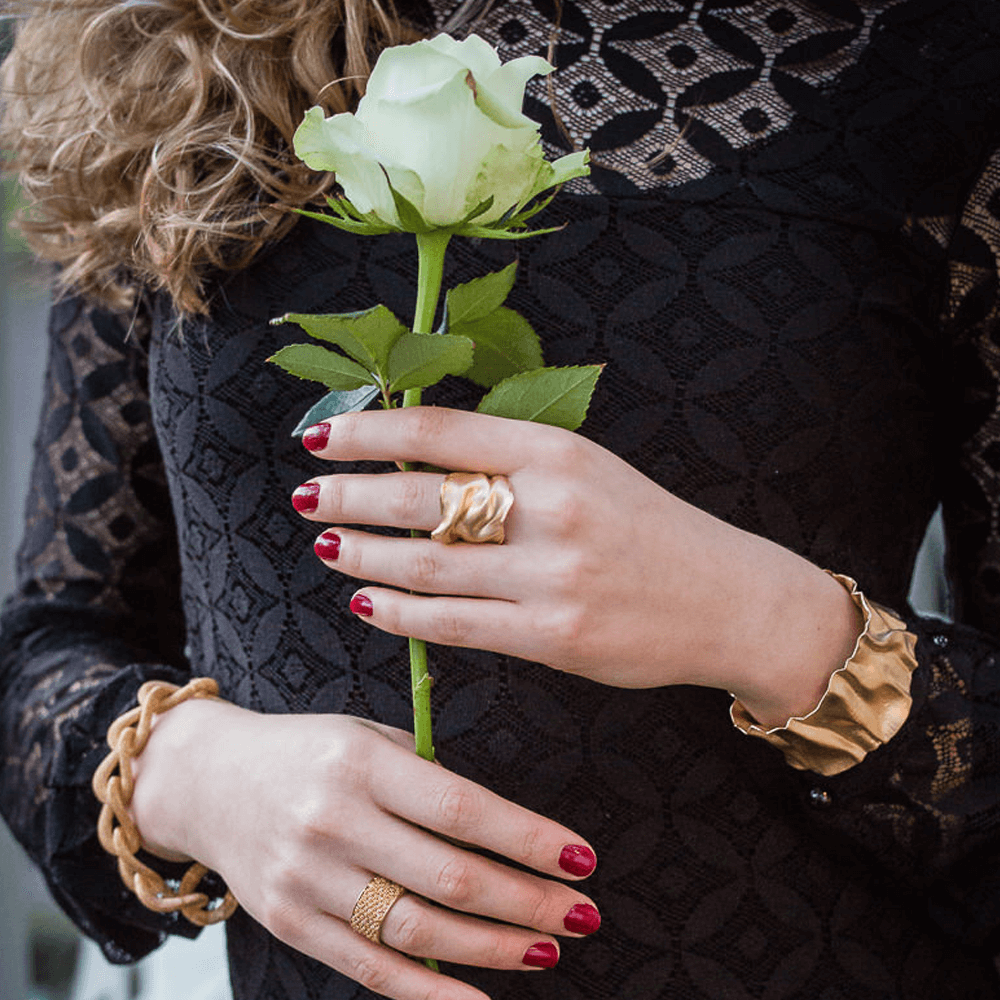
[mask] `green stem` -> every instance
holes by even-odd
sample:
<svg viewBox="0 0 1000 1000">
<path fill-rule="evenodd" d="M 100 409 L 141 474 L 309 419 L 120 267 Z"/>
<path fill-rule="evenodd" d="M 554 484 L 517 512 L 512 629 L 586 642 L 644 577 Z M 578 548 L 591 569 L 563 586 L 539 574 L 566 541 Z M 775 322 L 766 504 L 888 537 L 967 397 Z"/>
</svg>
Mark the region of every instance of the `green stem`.
<svg viewBox="0 0 1000 1000">
<path fill-rule="evenodd" d="M 414 333 L 431 333 L 442 283 L 445 251 L 452 234 L 441 230 L 423 234 L 416 234 L 418 253 L 418 290 L 413 329 Z M 430 696 L 432 681 L 428 671 L 426 642 L 410 637 L 409 648 L 416 751 L 421 758 L 434 762 L 435 756 L 432 735 L 432 724 Z M 418 388 L 404 391 L 403 407 L 420 406 L 423 391 Z M 439 971 L 435 959 L 425 959 L 424 964 L 434 971 Z M 404 463 L 405 471 L 412 471 L 417 467 L 412 463 Z M 410 535 L 418 537 L 422 534 L 415 530 Z"/>
<path fill-rule="evenodd" d="M 413 329 L 415 333 L 431 333 L 442 281 L 445 251 L 451 236 L 449 232 L 433 231 L 425 234 L 416 234 L 418 253 L 418 290 Z M 410 637 L 409 644 L 412 695 L 414 714 L 414 731 L 417 754 L 428 761 L 435 760 L 432 733 L 430 693 L 432 681 L 428 672 L 426 642 Z M 412 389 L 404 392 L 403 407 L 419 406 L 421 402 L 421 389 Z M 416 467 L 411 463 L 403 463 L 408 472 Z M 414 530 L 411 535 L 418 538 L 420 533 Z"/>
</svg>

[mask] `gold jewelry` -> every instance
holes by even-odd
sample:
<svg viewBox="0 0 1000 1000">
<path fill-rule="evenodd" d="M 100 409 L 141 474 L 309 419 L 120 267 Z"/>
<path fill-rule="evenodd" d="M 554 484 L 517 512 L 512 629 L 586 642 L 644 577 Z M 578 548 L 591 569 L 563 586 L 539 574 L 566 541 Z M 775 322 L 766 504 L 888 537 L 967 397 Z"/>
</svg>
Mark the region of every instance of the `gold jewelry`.
<svg viewBox="0 0 1000 1000">
<path fill-rule="evenodd" d="M 843 772 L 863 760 L 866 755 L 892 738 L 906 721 L 912 704 L 910 692 L 912 674 L 917 665 L 915 653 L 916 638 L 893 612 L 867 600 L 850 577 L 826 571 L 846 588 L 865 619 L 865 626 L 850 657 L 831 677 L 825 694 L 816 707 L 805 716 L 790 718 L 784 726 L 768 729 L 761 727 L 735 696 L 729 712 L 734 725 L 746 734 L 760 737 L 783 751 L 786 760 L 792 767 L 830 776 Z"/>
<path fill-rule="evenodd" d="M 350 919 L 350 925 L 352 929 L 377 945 L 381 943 L 380 935 L 382 926 L 390 910 L 395 903 L 407 890 L 403 886 L 376 874 L 366 885 L 355 904 Z"/>
<path fill-rule="evenodd" d="M 431 534 L 432 539 L 448 544 L 461 540 L 474 543 L 504 543 L 504 522 L 515 499 L 507 477 L 500 475 L 489 477 L 482 473 L 452 473 L 446 476 L 441 488 L 441 521 Z"/>
<path fill-rule="evenodd" d="M 201 927 L 227 920 L 239 905 L 231 892 L 227 892 L 222 904 L 208 910 L 209 898 L 206 894 L 194 891 L 209 869 L 198 863 L 192 864 L 183 877 L 176 893 L 169 888 L 159 874 L 135 858 L 135 853 L 143 846 L 140 834 L 128 810 L 134 790 L 131 761 L 140 754 L 147 744 L 154 714 L 161 713 L 190 698 L 217 698 L 218 686 L 215 680 L 203 677 L 194 679 L 182 688 L 163 681 L 148 681 L 138 691 L 138 706 L 120 716 L 108 729 L 107 741 L 111 751 L 95 772 L 92 781 L 93 792 L 103 805 L 98 822 L 98 834 L 101 845 L 107 852 L 117 856 L 119 873 L 124 883 L 147 908 L 162 913 L 180 911 L 188 920 Z"/>
</svg>

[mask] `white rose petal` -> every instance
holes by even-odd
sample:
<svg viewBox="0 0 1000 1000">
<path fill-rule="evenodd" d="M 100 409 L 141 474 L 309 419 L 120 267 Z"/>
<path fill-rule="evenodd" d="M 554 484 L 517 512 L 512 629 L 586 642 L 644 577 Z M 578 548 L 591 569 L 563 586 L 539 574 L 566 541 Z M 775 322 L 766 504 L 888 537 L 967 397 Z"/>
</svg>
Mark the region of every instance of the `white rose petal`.
<svg viewBox="0 0 1000 1000">
<path fill-rule="evenodd" d="M 343 113 L 324 120 L 322 108 L 316 107 L 309 110 L 292 139 L 296 153 L 311 169 L 333 171 L 338 182 L 353 205 L 363 214 L 374 210 L 381 219 L 395 226 L 399 222 L 389 185 L 379 163 L 378 155 L 370 143 L 368 134 L 363 125 L 351 113 Z"/>
<path fill-rule="evenodd" d="M 587 173 L 587 150 L 547 162 L 540 144 L 539 125 L 522 112 L 524 89 L 531 76 L 553 72 L 552 64 L 537 56 L 525 56 L 503 64 L 494 48 L 474 34 L 460 42 L 441 33 L 433 39 L 386 49 L 381 53 L 355 114 L 340 114 L 324 120 L 321 108 L 310 109 L 294 137 L 295 153 L 314 169 L 333 170 L 351 203 L 363 214 L 373 212 L 390 227 L 403 228 L 393 198 L 393 189 L 411 203 L 427 225 L 461 232 L 463 219 L 482 202 L 492 198 L 491 208 L 473 221 L 473 229 L 488 226 L 556 184 Z"/>
<path fill-rule="evenodd" d="M 553 66 L 541 57 L 526 56 L 508 62 L 487 78 L 479 81 L 479 95 L 478 102 L 483 111 L 496 121 L 508 127 L 522 127 L 529 125 L 537 129 L 537 123 L 523 114 L 521 110 L 523 103 L 525 85 L 533 75 L 546 75 L 554 70 Z"/>
<path fill-rule="evenodd" d="M 381 53 L 366 85 L 366 96 L 359 104 L 358 111 L 359 115 L 366 99 L 389 100 L 403 104 L 417 103 L 432 95 L 448 84 L 456 75 L 463 74 L 467 69 L 462 62 L 421 43 L 411 45 L 388 48 Z"/>
<path fill-rule="evenodd" d="M 476 77 L 485 79 L 501 68 L 501 62 L 495 49 L 479 36 L 471 35 L 460 43 L 446 34 L 442 33 L 432 39 L 416 43 L 420 46 L 426 46 L 452 58 L 473 72 Z"/>
</svg>

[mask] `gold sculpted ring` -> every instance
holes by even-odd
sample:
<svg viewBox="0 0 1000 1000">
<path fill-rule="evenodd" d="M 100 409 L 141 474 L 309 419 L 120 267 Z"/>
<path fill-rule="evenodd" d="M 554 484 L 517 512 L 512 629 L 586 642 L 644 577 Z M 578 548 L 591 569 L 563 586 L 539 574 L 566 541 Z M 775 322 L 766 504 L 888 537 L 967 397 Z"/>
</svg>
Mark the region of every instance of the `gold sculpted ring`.
<svg viewBox="0 0 1000 1000">
<path fill-rule="evenodd" d="M 355 904 L 350 919 L 350 925 L 352 929 L 376 944 L 381 944 L 380 936 L 381 928 L 392 906 L 407 890 L 402 886 L 376 874 L 366 885 Z"/>
<path fill-rule="evenodd" d="M 441 488 L 441 521 L 431 534 L 432 539 L 448 544 L 460 540 L 475 543 L 504 543 L 504 522 L 515 499 L 509 482 L 503 474 L 489 477 L 482 473 L 453 473 L 446 476 Z"/>
</svg>

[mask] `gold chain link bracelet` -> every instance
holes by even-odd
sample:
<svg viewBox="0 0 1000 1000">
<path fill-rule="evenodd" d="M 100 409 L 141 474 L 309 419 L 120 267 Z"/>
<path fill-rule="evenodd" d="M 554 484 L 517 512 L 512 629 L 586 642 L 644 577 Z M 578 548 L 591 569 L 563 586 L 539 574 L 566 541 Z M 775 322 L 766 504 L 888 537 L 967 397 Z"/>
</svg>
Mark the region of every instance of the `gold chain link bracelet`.
<svg viewBox="0 0 1000 1000">
<path fill-rule="evenodd" d="M 138 691 L 138 706 L 120 716 L 108 729 L 107 741 L 111 751 L 95 772 L 92 781 L 93 792 L 102 805 L 98 826 L 99 841 L 104 849 L 117 857 L 119 873 L 124 883 L 147 908 L 162 913 L 180 912 L 190 921 L 199 926 L 206 926 L 226 920 L 238 907 L 237 901 L 229 891 L 219 906 L 209 910 L 209 896 L 195 890 L 210 869 L 199 863 L 192 864 L 181 880 L 177 892 L 172 891 L 159 874 L 135 858 L 135 854 L 142 846 L 141 836 L 128 810 L 134 789 L 131 761 L 142 752 L 148 741 L 154 716 L 192 698 L 216 698 L 219 684 L 211 678 L 196 678 L 182 688 L 164 681 L 148 681 Z"/>
</svg>

